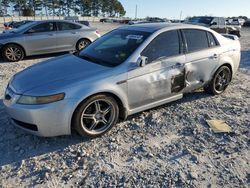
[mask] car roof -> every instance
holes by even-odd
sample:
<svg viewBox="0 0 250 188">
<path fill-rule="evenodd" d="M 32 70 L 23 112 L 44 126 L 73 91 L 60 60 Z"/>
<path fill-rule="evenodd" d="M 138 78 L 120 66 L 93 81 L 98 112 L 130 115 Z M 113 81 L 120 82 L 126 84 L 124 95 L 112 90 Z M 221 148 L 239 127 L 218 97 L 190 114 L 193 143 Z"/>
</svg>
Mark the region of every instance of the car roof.
<svg viewBox="0 0 250 188">
<path fill-rule="evenodd" d="M 137 24 L 128 26 L 121 27 L 118 29 L 133 30 L 149 32 L 153 33 L 154 32 L 164 29 L 174 30 L 175 29 L 196 29 L 209 30 L 205 27 L 196 25 L 189 24 L 175 23 L 145 23 L 141 24 Z"/>
<path fill-rule="evenodd" d="M 68 20 L 61 20 L 57 19 L 59 20 L 39 20 L 33 21 L 37 23 L 41 23 L 46 22 L 44 23 L 49 22 L 64 22 L 75 23 L 75 22 Z"/>
</svg>

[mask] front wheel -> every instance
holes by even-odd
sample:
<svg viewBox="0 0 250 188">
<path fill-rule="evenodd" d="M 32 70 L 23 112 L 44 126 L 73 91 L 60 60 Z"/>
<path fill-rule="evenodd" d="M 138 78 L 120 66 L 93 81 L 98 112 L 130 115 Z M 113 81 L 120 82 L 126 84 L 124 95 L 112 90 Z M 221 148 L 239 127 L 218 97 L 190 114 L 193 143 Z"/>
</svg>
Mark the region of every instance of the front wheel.
<svg viewBox="0 0 250 188">
<path fill-rule="evenodd" d="M 90 138 L 98 137 L 106 133 L 107 132 L 117 123 L 119 115 L 119 109 L 117 103 L 112 97 L 104 95 L 97 95 L 88 99 L 81 104 L 76 111 L 73 118 L 73 124 L 78 133 L 82 136 L 92 137 Z"/>
<path fill-rule="evenodd" d="M 208 93 L 215 95 L 218 95 L 223 93 L 226 89 L 231 81 L 232 77 L 232 73 L 229 67 L 225 66 L 223 66 L 218 69 L 210 83 L 203 89 Z"/>
</svg>

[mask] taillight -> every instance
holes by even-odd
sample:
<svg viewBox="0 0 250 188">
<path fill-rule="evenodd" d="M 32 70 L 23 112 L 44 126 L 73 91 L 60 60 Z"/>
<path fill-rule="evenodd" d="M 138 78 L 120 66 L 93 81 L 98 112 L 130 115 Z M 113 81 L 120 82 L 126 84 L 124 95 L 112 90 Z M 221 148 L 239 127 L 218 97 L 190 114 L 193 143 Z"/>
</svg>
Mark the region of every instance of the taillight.
<svg viewBox="0 0 250 188">
<path fill-rule="evenodd" d="M 95 33 L 100 35 L 100 33 L 97 29 L 96 31 L 97 32 Z"/>
</svg>

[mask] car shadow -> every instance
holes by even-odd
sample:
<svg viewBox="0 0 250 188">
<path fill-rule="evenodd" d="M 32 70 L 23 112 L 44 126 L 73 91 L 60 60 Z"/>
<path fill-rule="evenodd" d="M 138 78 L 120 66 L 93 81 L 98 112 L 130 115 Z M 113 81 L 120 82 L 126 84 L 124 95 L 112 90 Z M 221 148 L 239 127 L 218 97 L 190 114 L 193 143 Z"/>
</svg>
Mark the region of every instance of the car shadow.
<svg viewBox="0 0 250 188">
<path fill-rule="evenodd" d="M 59 53 L 54 53 L 41 55 L 37 55 L 25 57 L 22 61 L 28 60 L 32 60 L 43 59 L 51 58 L 67 54 L 69 54 L 69 52 L 61 52 Z M 4 60 L 2 56 L 0 56 L 0 64 L 8 63 L 12 63 L 14 62 L 9 62 Z M 14 63 L 16 63 L 15 61 Z"/>
<path fill-rule="evenodd" d="M 14 163 L 29 158 L 36 156 L 42 155 L 47 153 L 64 150 L 67 146 L 73 145 L 84 142 L 89 142 L 91 139 L 81 137 L 74 132 L 69 136 L 62 136 L 50 138 L 45 138 L 32 135 L 16 127 L 11 123 L 10 118 L 6 112 L 4 106 L 3 101 L 4 100 L 0 99 L 0 157 L 0 167 L 5 165 Z"/>
<path fill-rule="evenodd" d="M 0 136 L 1 134 L 0 141 L 0 167 L 4 165 L 10 164 L 33 157 L 41 155 L 52 152 L 59 151 L 57 152 L 63 151 L 66 147 L 84 142 L 90 142 L 91 139 L 81 137 L 77 134 L 74 131 L 72 135 L 66 136 L 62 136 L 49 138 L 45 138 L 32 135 L 16 127 L 11 123 L 10 118 L 6 111 L 4 107 L 3 101 L 4 100 L 0 99 Z M 186 94 L 183 99 L 167 104 L 155 108 L 153 109 L 158 109 L 172 105 L 175 105 L 181 103 L 189 102 L 212 96 L 198 90 L 198 92 L 190 93 L 191 94 Z M 135 117 L 139 117 L 137 116 L 141 113 L 138 113 L 127 118 L 130 120 Z"/>
</svg>

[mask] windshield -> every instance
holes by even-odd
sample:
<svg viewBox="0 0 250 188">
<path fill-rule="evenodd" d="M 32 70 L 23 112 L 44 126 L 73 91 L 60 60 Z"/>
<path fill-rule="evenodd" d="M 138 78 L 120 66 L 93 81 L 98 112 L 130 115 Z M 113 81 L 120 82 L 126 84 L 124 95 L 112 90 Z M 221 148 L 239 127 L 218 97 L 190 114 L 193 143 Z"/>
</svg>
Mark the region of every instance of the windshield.
<svg viewBox="0 0 250 188">
<path fill-rule="evenodd" d="M 194 23 L 198 23 L 196 24 L 200 23 L 205 24 L 210 24 L 212 22 L 213 18 L 211 17 L 192 17 L 194 18 L 190 18 L 189 21 L 189 22 Z"/>
<path fill-rule="evenodd" d="M 119 65 L 125 61 L 145 40 L 150 34 L 149 32 L 138 31 L 130 30 L 125 30 L 119 29 L 110 32 L 99 39 L 80 52 L 79 57 L 86 59 L 95 63 L 100 64 L 106 66 L 113 67 Z"/>
</svg>

